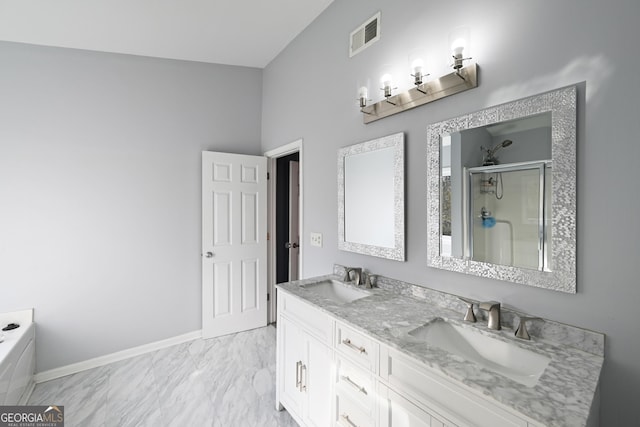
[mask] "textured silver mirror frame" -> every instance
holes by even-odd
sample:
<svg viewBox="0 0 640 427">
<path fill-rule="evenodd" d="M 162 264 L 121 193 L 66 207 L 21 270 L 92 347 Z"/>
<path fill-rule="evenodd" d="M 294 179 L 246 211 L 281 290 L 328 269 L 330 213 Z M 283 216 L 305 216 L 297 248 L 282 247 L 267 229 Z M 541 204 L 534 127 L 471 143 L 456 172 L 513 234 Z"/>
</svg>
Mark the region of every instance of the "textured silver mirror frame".
<svg viewBox="0 0 640 427">
<path fill-rule="evenodd" d="M 560 89 L 492 107 L 476 112 L 464 115 L 429 125 L 427 135 L 427 192 L 428 226 L 427 266 L 436 268 L 569 293 L 576 293 L 576 112 L 577 92 L 576 85 Z M 551 272 L 546 272 L 480 262 L 467 259 L 440 256 L 440 145 L 442 136 L 467 129 L 479 127 L 538 114 L 551 112 L 552 120 L 552 225 L 552 233 Z"/>
<path fill-rule="evenodd" d="M 405 222 L 404 183 L 404 133 L 399 133 L 338 149 L 338 248 L 342 250 L 399 261 L 405 261 Z M 394 216 L 395 220 L 394 239 L 394 247 L 390 248 L 350 242 L 345 241 L 345 205 L 344 196 L 345 192 L 344 185 L 344 157 L 391 147 L 394 147 Z"/>
</svg>

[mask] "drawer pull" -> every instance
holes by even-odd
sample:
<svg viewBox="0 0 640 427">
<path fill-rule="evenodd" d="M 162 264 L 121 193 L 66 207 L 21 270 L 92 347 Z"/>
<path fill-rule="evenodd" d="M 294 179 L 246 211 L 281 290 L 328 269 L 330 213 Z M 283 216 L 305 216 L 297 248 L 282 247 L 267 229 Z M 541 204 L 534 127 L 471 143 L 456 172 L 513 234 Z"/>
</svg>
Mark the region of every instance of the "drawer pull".
<svg viewBox="0 0 640 427">
<path fill-rule="evenodd" d="M 362 347 L 359 347 L 353 344 L 350 340 L 351 339 L 345 339 L 341 342 L 345 345 L 357 351 L 362 354 L 363 353 L 367 354 L 366 353 L 366 348 Z"/>
<path fill-rule="evenodd" d="M 303 362 L 300 361 L 296 362 L 296 388 L 297 388 L 301 391 L 302 391 L 301 386 L 302 381 L 301 380 L 301 371 L 302 363 Z"/>
<path fill-rule="evenodd" d="M 349 425 L 355 427 L 359 427 L 356 424 L 351 421 L 349 415 L 347 414 L 341 414 L 341 418 L 345 420 L 345 422 L 349 424 Z"/>
<path fill-rule="evenodd" d="M 301 370 L 300 368 L 301 376 L 300 374 L 301 380 L 301 384 L 300 391 L 306 391 L 307 387 L 306 386 L 306 365 L 302 364 L 301 365 Z M 303 384 L 303 379 L 305 379 L 304 382 Z"/>
<path fill-rule="evenodd" d="M 361 386 L 360 386 L 352 380 L 347 376 L 341 376 L 341 379 L 349 384 L 355 388 L 360 392 L 366 395 L 368 394 L 365 388 Z"/>
</svg>

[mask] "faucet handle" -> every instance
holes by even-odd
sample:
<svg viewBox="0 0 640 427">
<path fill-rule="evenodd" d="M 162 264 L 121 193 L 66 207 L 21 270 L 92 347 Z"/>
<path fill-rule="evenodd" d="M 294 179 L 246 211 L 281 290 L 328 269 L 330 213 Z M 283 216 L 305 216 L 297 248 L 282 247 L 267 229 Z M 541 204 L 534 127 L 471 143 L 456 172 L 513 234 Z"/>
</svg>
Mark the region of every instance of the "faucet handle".
<svg viewBox="0 0 640 427">
<path fill-rule="evenodd" d="M 526 340 L 530 340 L 531 338 L 527 330 L 526 326 L 526 322 L 530 320 L 534 320 L 539 319 L 538 317 L 520 316 L 519 317 L 519 325 L 516 330 L 514 335 L 518 338 Z"/>
<path fill-rule="evenodd" d="M 379 275 L 368 273 L 362 273 L 365 274 L 365 279 L 364 284 L 365 288 L 369 288 L 370 289 L 374 287 L 377 282 L 378 276 Z"/>
<path fill-rule="evenodd" d="M 460 300 L 464 302 L 467 306 L 467 310 L 464 319 L 464 321 L 475 323 L 477 320 L 475 314 L 473 310 L 473 307 L 475 303 L 474 301 L 461 297 L 459 297 Z"/>
</svg>

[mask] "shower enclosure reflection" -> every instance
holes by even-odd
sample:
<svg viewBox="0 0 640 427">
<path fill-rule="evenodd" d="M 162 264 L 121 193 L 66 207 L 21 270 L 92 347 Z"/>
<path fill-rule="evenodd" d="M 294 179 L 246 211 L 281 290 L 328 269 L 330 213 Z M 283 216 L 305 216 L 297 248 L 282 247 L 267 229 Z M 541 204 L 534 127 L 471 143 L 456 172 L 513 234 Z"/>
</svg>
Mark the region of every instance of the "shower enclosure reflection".
<svg viewBox="0 0 640 427">
<path fill-rule="evenodd" d="M 452 133 L 442 137 L 441 156 L 441 256 L 463 258 L 486 263 L 544 271 L 551 271 L 548 255 L 551 249 L 551 167 L 551 113 L 545 113 L 521 119 Z"/>
<path fill-rule="evenodd" d="M 548 220 L 551 210 L 550 197 L 551 161 L 536 162 L 473 168 L 468 169 L 469 227 L 469 249 L 471 259 L 495 264 L 550 271 L 547 259 L 551 241 L 549 233 Z"/>
</svg>

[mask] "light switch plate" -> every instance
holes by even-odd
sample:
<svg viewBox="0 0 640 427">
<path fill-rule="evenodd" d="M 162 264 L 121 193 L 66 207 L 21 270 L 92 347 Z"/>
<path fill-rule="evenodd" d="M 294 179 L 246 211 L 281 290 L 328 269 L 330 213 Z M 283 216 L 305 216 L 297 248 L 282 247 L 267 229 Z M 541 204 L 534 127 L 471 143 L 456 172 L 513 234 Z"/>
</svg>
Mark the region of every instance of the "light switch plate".
<svg viewBox="0 0 640 427">
<path fill-rule="evenodd" d="M 322 233 L 312 232 L 310 234 L 310 242 L 311 246 L 320 247 L 322 247 Z"/>
</svg>

